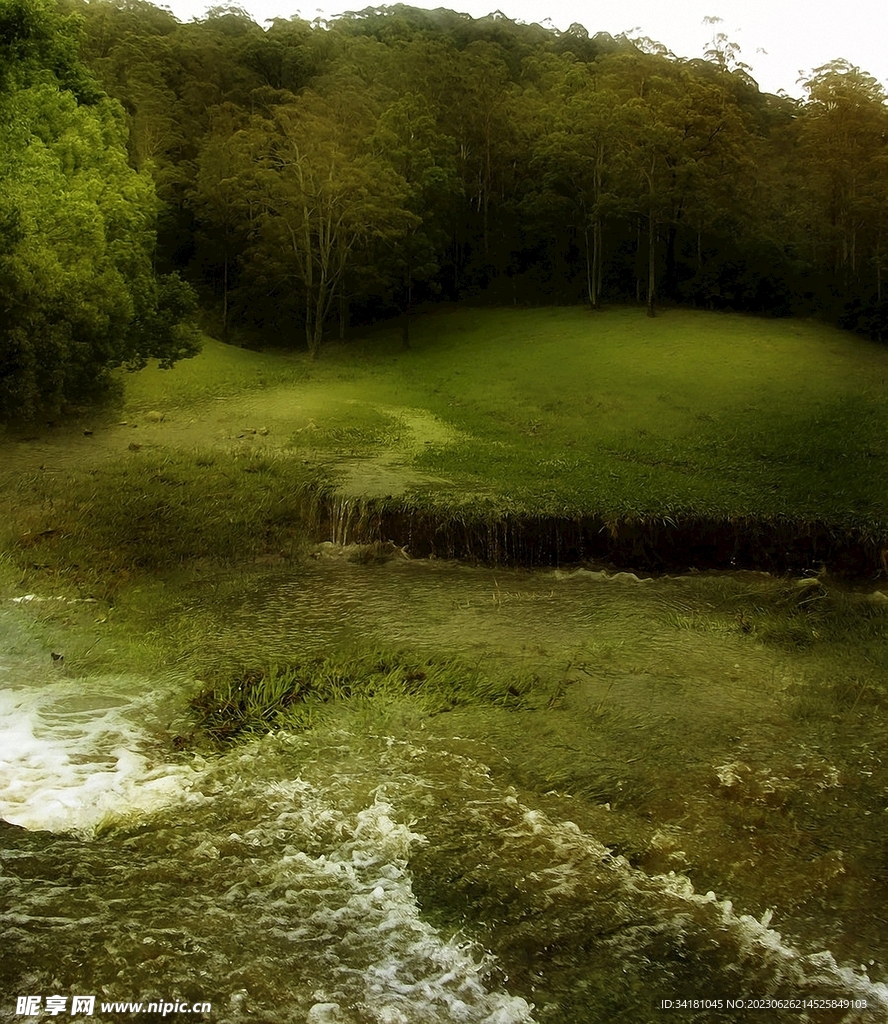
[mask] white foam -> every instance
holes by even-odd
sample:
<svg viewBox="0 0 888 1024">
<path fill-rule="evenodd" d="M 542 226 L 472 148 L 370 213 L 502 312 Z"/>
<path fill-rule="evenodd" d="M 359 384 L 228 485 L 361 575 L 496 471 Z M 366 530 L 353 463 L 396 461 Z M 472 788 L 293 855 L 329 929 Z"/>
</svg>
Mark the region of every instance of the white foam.
<svg viewBox="0 0 888 1024">
<path fill-rule="evenodd" d="M 773 974 L 774 982 L 800 989 L 838 990 L 849 999 L 866 1001 L 868 1012 L 875 1011 L 888 1017 L 888 984 L 871 980 L 864 970 L 840 965 L 830 951 L 806 953 L 784 939 L 780 932 L 769 926 L 774 913 L 767 910 L 760 921 L 750 915 L 735 913 L 731 900 L 719 900 L 713 892 L 698 894 L 688 876 L 678 873 L 651 876 L 631 866 L 624 857 L 610 855 L 604 846 L 590 836 L 583 834 L 573 822 L 554 823 L 543 813 L 522 806 L 522 822 L 513 832 L 536 836 L 544 834 L 553 847 L 553 862 L 563 865 L 562 891 L 569 891 L 579 880 L 574 865 L 579 862 L 581 852 L 591 856 L 600 865 L 607 865 L 620 876 L 627 891 L 637 893 L 644 898 L 653 894 L 662 903 L 673 899 L 679 906 L 672 911 L 676 922 L 682 922 L 681 905 L 700 912 L 694 916 L 708 929 L 727 932 L 739 964 L 768 964 Z"/>
<path fill-rule="evenodd" d="M 326 860 L 327 869 L 346 876 L 353 891 L 342 913 L 371 935 L 375 957 L 363 974 L 363 1002 L 382 1024 L 411 1024 L 418 1019 L 475 1022 L 479 1024 L 532 1024 L 531 1007 L 521 998 L 487 990 L 482 980 L 491 962 L 469 943 L 444 939 L 434 927 L 421 918 L 406 862 L 412 847 L 426 839 L 394 819 L 395 810 L 384 798 L 378 794 L 375 803 L 357 813 L 353 833 Z"/>
<path fill-rule="evenodd" d="M 337 787 L 324 792 L 298 779 L 271 786 L 270 817 L 242 836 L 230 836 L 248 846 L 264 845 L 269 835 L 289 835 L 301 846 L 300 836 L 306 829 L 326 850 L 314 855 L 297 846 L 264 866 L 253 878 L 252 891 L 273 907 L 280 935 L 297 946 L 324 936 L 325 957 L 315 970 L 321 985 L 306 1019 L 314 1024 L 336 1024 L 354 1019 L 343 1007 L 359 1005 L 368 1019 L 384 1024 L 463 1022 L 467 1024 L 533 1024 L 532 1007 L 522 998 L 486 986 L 493 960 L 473 943 L 445 937 L 422 917 L 407 862 L 413 848 L 427 840 L 397 819 L 394 806 L 378 791 L 372 804 L 351 812 L 337 807 Z"/>
<path fill-rule="evenodd" d="M 149 738 L 127 715 L 119 700 L 70 694 L 71 683 L 40 691 L 24 689 L 0 692 L 0 818 L 32 830 L 89 831 L 108 818 L 150 811 L 174 802 L 190 791 L 196 772 L 190 765 L 155 762 L 148 753 Z"/>
</svg>

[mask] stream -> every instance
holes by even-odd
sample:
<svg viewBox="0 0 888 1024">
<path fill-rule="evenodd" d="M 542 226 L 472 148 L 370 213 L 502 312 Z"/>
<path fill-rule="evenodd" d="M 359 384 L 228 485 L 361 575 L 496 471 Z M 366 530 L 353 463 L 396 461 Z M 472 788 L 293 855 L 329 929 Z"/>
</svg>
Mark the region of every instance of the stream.
<svg viewBox="0 0 888 1024">
<path fill-rule="evenodd" d="M 882 908 L 888 861 L 888 774 L 881 730 L 846 700 L 844 714 L 823 711 L 810 696 L 836 669 L 835 656 L 763 643 L 754 633 L 755 615 L 777 585 L 763 573 L 720 573 L 651 579 L 594 571 L 489 569 L 442 561 L 358 558 L 352 550 L 322 544 L 304 564 L 196 577 L 176 589 L 177 655 L 159 675 L 140 676 L 108 654 L 100 671 L 81 672 L 64 658 L 66 628 L 37 596 L 0 600 L 0 800 L 4 945 L 0 1018 L 360 1024 L 730 1021 L 888 1022 L 888 922 Z M 518 707 L 464 706 L 427 718 L 410 702 L 347 701 L 305 733 L 272 732 L 219 750 L 193 742 L 185 708 L 200 670 L 375 648 L 445 656 L 532 683 Z"/>
</svg>

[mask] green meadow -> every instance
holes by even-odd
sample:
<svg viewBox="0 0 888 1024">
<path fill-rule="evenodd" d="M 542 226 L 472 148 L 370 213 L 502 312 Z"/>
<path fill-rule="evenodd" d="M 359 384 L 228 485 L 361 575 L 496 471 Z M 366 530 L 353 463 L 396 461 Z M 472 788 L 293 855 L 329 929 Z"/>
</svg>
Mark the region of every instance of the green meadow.
<svg viewBox="0 0 888 1024">
<path fill-rule="evenodd" d="M 120 375 L 123 395 L 119 407 L 80 422 L 5 441 L 6 536 L 19 562 L 49 571 L 155 569 L 196 559 L 231 559 L 296 554 L 305 537 L 306 495 L 317 489 L 448 515 L 596 515 L 610 522 L 681 521 L 682 517 L 796 524 L 823 523 L 884 545 L 888 527 L 888 349 L 816 323 L 672 309 L 652 320 L 630 307 L 594 314 L 579 308 L 485 310 L 455 307 L 416 316 L 410 350 L 403 351 L 398 327 L 374 328 L 348 344 L 330 344 L 317 362 L 301 354 L 249 351 L 206 338 L 202 354 L 173 367 Z"/>
<path fill-rule="evenodd" d="M 129 408 L 160 407 L 170 419 L 165 431 L 176 437 L 177 421 L 196 402 L 210 405 L 214 417 L 202 416 L 183 440 L 196 446 L 219 442 L 222 407 L 230 417 L 228 440 L 238 440 L 239 426 L 269 430 L 255 443 L 302 458 L 354 493 L 409 495 L 412 502 L 437 507 L 470 504 L 495 510 L 553 514 L 597 513 L 609 518 L 678 516 L 782 518 L 840 524 L 882 535 L 888 520 L 885 487 L 888 464 L 888 350 L 816 323 L 673 309 L 650 321 L 631 307 L 593 314 L 579 308 L 477 310 L 461 308 L 419 316 L 412 330 L 412 351 L 402 352 L 397 330 L 381 328 L 348 345 L 328 347 L 321 360 L 238 351 L 208 340 L 202 355 L 169 371 L 147 371 L 126 381 Z"/>
</svg>

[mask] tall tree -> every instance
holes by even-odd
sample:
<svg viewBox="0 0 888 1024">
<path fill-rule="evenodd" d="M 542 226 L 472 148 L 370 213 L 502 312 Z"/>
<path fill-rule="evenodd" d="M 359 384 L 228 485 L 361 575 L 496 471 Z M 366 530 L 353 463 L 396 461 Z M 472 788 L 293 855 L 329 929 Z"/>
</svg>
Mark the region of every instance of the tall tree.
<svg viewBox="0 0 888 1024">
<path fill-rule="evenodd" d="M 815 238 L 829 262 L 837 290 L 844 295 L 865 278 L 882 277 L 873 270 L 881 266 L 881 253 L 884 243 L 879 236 L 888 194 L 885 175 L 885 158 L 888 151 L 888 97 L 876 79 L 843 60 L 836 60 L 817 69 L 805 83 L 807 98 L 799 123 L 803 153 L 811 172 L 808 179 L 808 191 L 817 208 L 817 227 Z"/>
<path fill-rule="evenodd" d="M 360 246 L 372 237 L 402 236 L 416 218 L 404 207 L 408 189 L 387 163 L 367 151 L 356 150 L 354 127 L 338 122 L 321 96 L 304 93 L 299 103 L 275 107 L 270 117 L 254 116 L 248 129 L 253 162 L 242 178 L 248 197 L 258 211 L 253 238 L 254 253 L 278 286 L 298 287 L 306 344 L 313 359 L 317 357 L 322 343 L 324 327 L 338 289 Z"/>
<path fill-rule="evenodd" d="M 453 154 L 454 140 L 440 131 L 434 109 L 422 94 L 408 93 L 397 100 L 382 113 L 374 130 L 371 141 L 374 152 L 389 164 L 405 187 L 404 207 L 412 215 L 397 243 L 399 269 L 403 279 L 404 299 L 402 337 L 404 347 L 409 349 L 409 328 L 415 280 L 428 280 L 438 269 L 438 259 L 446 241 L 446 217 L 453 209 L 453 201 L 460 191 Z"/>
<path fill-rule="evenodd" d="M 535 164 L 545 172 L 540 184 L 567 199 L 583 240 L 586 297 L 592 309 L 597 309 L 601 306 L 606 217 L 617 210 L 619 203 L 618 155 L 623 133 L 621 129 L 621 99 L 606 71 L 595 64 L 562 63 L 546 93 L 534 140 Z"/>
<path fill-rule="evenodd" d="M 246 114 L 233 105 L 224 105 L 215 112 L 212 131 L 205 137 L 196 161 L 196 175 L 188 196 L 188 202 L 195 215 L 196 233 L 202 260 L 202 277 L 209 278 L 216 293 L 221 290 L 222 306 L 222 338 L 228 341 L 230 322 L 230 295 L 239 255 L 245 247 L 249 228 L 249 212 L 242 189 L 242 178 L 252 159 L 247 143 L 248 135 L 242 129 L 247 120 Z"/>
<path fill-rule="evenodd" d="M 13 40 L 18 62 L 7 60 L 0 105 L 0 417 L 26 417 L 95 396 L 112 365 L 137 365 L 154 356 L 168 364 L 195 351 L 195 334 L 181 323 L 191 304 L 191 290 L 175 280 L 157 281 L 152 266 L 156 201 L 150 176 L 135 171 L 127 164 L 126 137 L 120 106 L 104 97 L 63 47 L 64 60 L 59 64 L 48 49 L 71 27 L 38 0 L 5 0 L 0 6 L 0 35 Z M 64 74 L 57 80 L 52 68 L 60 66 Z M 77 92 L 62 87 L 64 82 L 77 85 Z"/>
<path fill-rule="evenodd" d="M 657 252 L 658 230 L 662 221 L 669 218 L 675 206 L 676 168 L 681 161 L 682 136 L 679 125 L 680 97 L 675 80 L 658 69 L 648 74 L 643 67 L 638 94 L 630 96 L 625 105 L 626 123 L 623 150 L 636 185 L 636 201 L 639 217 L 646 222 L 646 307 L 648 316 L 654 317 L 657 292 Z M 643 63 L 650 64 L 649 57 Z"/>
</svg>

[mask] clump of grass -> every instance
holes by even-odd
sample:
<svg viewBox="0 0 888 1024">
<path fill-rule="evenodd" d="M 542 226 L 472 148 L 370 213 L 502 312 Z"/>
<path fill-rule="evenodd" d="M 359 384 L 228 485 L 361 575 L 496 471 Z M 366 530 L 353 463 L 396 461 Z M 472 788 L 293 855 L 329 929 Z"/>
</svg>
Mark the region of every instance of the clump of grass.
<svg viewBox="0 0 888 1024">
<path fill-rule="evenodd" d="M 843 592 L 834 587 L 827 587 L 818 579 L 814 577 L 797 581 L 783 581 L 772 601 L 766 605 L 748 609 L 748 622 L 755 637 L 766 644 L 791 650 L 816 646 L 846 648 L 875 662 L 884 662 L 886 654 L 885 636 L 888 629 L 888 614 L 884 605 L 867 602 L 862 596 Z"/>
<path fill-rule="evenodd" d="M 277 729 L 308 730 L 318 724 L 331 704 L 344 702 L 379 701 L 390 703 L 411 700 L 423 716 L 441 714 L 460 706 L 487 706 L 518 708 L 527 706 L 537 682 L 536 677 L 499 677 L 455 659 L 435 656 L 423 657 L 401 652 L 322 656 L 295 662 L 250 666 L 207 681 L 190 703 L 199 727 L 215 741 L 228 741 Z"/>
</svg>

